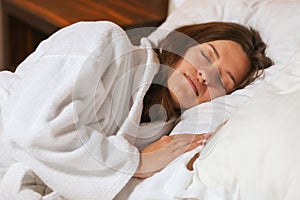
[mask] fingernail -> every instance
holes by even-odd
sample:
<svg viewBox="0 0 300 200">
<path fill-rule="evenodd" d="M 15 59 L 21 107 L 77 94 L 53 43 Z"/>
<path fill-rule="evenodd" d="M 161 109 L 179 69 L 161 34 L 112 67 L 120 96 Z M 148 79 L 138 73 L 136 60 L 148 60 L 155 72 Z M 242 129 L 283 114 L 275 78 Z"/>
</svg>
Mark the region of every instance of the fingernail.
<svg viewBox="0 0 300 200">
<path fill-rule="evenodd" d="M 199 140 L 195 143 L 200 144 L 204 143 L 203 142 L 203 140 Z"/>
<path fill-rule="evenodd" d="M 211 137 L 213 135 L 211 134 L 204 134 L 204 138 L 207 139 Z"/>
<path fill-rule="evenodd" d="M 206 144 L 207 140 L 208 139 L 202 139 L 204 140 L 198 140 L 196 143 L 200 145 L 204 145 L 203 146 Z"/>
</svg>

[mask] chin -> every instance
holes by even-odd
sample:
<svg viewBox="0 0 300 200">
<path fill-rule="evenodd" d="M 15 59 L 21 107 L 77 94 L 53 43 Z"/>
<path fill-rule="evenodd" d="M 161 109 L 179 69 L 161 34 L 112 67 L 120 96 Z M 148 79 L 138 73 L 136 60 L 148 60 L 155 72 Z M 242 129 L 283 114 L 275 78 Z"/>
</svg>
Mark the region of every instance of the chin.
<svg viewBox="0 0 300 200">
<path fill-rule="evenodd" d="M 178 95 L 179 98 L 177 99 L 179 100 L 178 103 L 179 107 L 182 109 L 187 109 L 199 104 L 196 95 Z"/>
<path fill-rule="evenodd" d="M 187 86 L 187 82 L 183 81 L 182 82 L 178 81 L 177 81 L 175 85 L 173 82 L 169 82 L 168 85 L 169 90 L 171 94 L 171 97 L 174 103 L 175 103 L 175 107 L 178 109 L 186 109 L 194 106 L 198 104 L 198 98 L 192 88 L 188 87 Z"/>
</svg>

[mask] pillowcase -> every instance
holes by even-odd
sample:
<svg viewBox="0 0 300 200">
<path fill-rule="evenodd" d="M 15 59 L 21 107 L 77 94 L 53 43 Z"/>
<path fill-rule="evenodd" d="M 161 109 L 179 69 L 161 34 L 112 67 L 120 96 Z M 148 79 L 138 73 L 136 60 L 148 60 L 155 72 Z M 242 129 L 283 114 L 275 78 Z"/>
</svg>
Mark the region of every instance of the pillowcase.
<svg viewBox="0 0 300 200">
<path fill-rule="evenodd" d="M 228 120 L 238 111 L 240 107 L 244 104 L 252 97 L 256 90 L 256 89 L 261 82 L 263 78 L 260 78 L 255 81 L 255 83 L 245 89 L 239 90 L 230 95 L 223 96 L 215 99 L 209 102 L 203 103 L 189 109 L 183 112 L 180 119 L 177 124 L 172 131 L 171 134 L 184 133 L 206 133 L 215 131 L 216 127 L 222 123 Z"/>
<path fill-rule="evenodd" d="M 179 7 L 181 4 L 182 6 L 182 3 L 186 0 L 169 0 L 168 11 L 169 14 Z"/>
<path fill-rule="evenodd" d="M 176 5 L 182 4 L 170 14 L 166 20 L 158 29 L 148 36 L 149 40 L 156 45 L 172 30 L 183 25 L 216 21 L 222 21 L 235 22 L 250 26 L 259 31 L 263 39 L 267 44 L 266 54 L 277 64 L 265 70 L 264 76 L 254 83 L 242 90 L 236 91 L 231 94 L 214 101 L 197 106 L 187 111 L 182 115 L 182 119 L 175 128 L 173 132 L 190 132 L 199 133 L 211 131 L 215 129 L 217 125 L 233 116 L 239 108 L 247 102 L 264 80 L 268 80 L 278 71 L 284 68 L 286 64 L 299 48 L 300 40 L 300 34 L 295 34 L 300 29 L 299 16 L 299 2 L 295 1 L 275 0 L 186 0 L 182 3 L 181 1 L 173 0 L 170 2 Z"/>
<path fill-rule="evenodd" d="M 264 41 L 268 44 L 267 53 L 275 62 L 275 63 L 286 62 L 291 58 L 297 49 L 299 49 L 299 36 L 295 33 L 299 28 L 297 13 L 299 13 L 298 1 L 274 0 L 233 0 L 229 1 L 225 0 L 185 0 L 180 7 L 170 14 L 164 23 L 160 26 L 158 30 L 152 33 L 148 38 L 155 44 L 166 36 L 171 30 L 184 25 L 216 21 L 224 21 L 240 23 L 245 25 L 250 26 L 259 31 Z M 282 51 L 278 51 L 279 48 Z M 176 0 L 172 2 L 177 2 Z"/>
<path fill-rule="evenodd" d="M 206 187 L 210 190 L 222 187 L 227 193 L 229 199 L 233 199 L 234 193 L 227 192 L 236 189 L 235 193 L 239 192 L 238 199 L 249 200 L 264 200 L 268 199 L 277 200 L 291 200 L 298 199 L 300 195 L 299 187 L 300 183 L 300 158 L 299 154 L 300 150 L 300 136 L 299 132 L 300 128 L 300 116 L 298 112 L 300 108 L 300 51 L 286 68 L 277 74 L 260 88 L 247 105 L 240 110 L 217 134 L 213 143 L 215 145 L 209 145 L 204 148 L 199 159 L 194 164 L 194 178 L 192 183 L 180 197 L 198 198 L 203 197 L 199 195 L 191 196 L 191 194 L 195 194 L 195 188 L 199 188 Z"/>
</svg>

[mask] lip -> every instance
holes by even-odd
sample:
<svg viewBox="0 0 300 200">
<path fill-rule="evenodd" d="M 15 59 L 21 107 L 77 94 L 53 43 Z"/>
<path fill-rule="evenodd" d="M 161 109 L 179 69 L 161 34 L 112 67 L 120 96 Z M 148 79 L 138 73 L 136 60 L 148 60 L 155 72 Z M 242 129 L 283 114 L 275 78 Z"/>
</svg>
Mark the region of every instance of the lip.
<svg viewBox="0 0 300 200">
<path fill-rule="evenodd" d="M 185 74 L 186 75 L 184 75 L 186 79 L 189 83 L 194 91 L 197 97 L 199 94 L 197 84 L 197 80 L 196 80 L 189 76 Z"/>
</svg>

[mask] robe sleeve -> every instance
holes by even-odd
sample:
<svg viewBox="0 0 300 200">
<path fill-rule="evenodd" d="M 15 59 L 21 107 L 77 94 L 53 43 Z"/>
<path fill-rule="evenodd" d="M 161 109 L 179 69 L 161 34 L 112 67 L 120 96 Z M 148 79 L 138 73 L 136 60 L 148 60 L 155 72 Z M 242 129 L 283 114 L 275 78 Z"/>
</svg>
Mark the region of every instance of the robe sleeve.
<svg viewBox="0 0 300 200">
<path fill-rule="evenodd" d="M 132 176 L 139 164 L 139 151 L 121 136 L 110 135 L 103 132 L 103 128 L 95 125 L 105 119 L 97 118 L 97 114 L 107 101 L 111 85 L 120 67 L 128 64 L 130 60 L 128 52 L 131 47 L 125 32 L 114 24 L 107 22 L 94 22 L 92 23 L 78 23 L 59 31 L 42 43 L 30 57 L 30 62 L 23 62 L 15 74 L 22 78 L 13 89 L 3 106 L 2 113 L 4 140 L 13 157 L 34 171 L 43 181 L 46 185 L 67 199 L 77 200 L 112 199 L 122 188 Z"/>
</svg>

